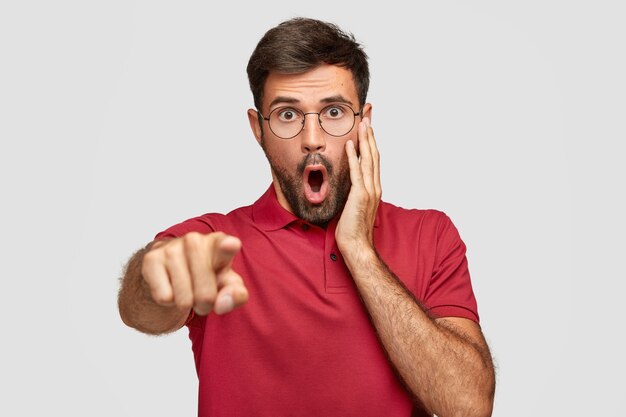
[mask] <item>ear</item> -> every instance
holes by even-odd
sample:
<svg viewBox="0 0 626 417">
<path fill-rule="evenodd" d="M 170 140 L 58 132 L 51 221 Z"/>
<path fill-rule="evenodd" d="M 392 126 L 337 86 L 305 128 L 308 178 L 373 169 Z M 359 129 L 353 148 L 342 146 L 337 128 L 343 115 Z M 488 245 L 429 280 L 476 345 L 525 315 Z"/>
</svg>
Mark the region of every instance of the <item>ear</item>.
<svg viewBox="0 0 626 417">
<path fill-rule="evenodd" d="M 262 136 L 262 128 L 259 122 L 259 115 L 257 111 L 253 109 L 248 109 L 247 113 L 251 129 L 258 143 L 261 144 Z"/>
<path fill-rule="evenodd" d="M 361 113 L 361 118 L 366 117 L 368 117 L 370 120 L 371 122 L 372 116 L 372 104 L 370 103 L 366 103 L 363 107 Z"/>
</svg>

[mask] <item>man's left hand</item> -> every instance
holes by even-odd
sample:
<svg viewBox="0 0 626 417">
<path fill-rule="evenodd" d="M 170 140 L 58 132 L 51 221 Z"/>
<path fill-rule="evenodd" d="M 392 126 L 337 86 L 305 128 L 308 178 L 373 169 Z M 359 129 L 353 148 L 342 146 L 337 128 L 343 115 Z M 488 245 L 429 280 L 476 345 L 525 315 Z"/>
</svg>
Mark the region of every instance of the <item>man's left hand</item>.
<svg viewBox="0 0 626 417">
<path fill-rule="evenodd" d="M 345 259 L 351 258 L 356 260 L 374 249 L 373 240 L 373 231 L 376 214 L 382 193 L 379 168 L 380 158 L 369 118 L 365 117 L 358 125 L 358 143 L 360 158 L 357 154 L 353 140 L 346 141 L 346 151 L 350 169 L 351 189 L 345 206 L 337 226 L 335 234 L 337 245 Z"/>
</svg>

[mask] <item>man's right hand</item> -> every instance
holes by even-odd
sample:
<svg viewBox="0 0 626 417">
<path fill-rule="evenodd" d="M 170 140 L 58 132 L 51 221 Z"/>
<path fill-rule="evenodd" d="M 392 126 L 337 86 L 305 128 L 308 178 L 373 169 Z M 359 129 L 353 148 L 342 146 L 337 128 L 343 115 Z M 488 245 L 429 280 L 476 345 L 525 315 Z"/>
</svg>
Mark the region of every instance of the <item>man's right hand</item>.
<svg viewBox="0 0 626 417">
<path fill-rule="evenodd" d="M 238 238 L 219 232 L 204 234 L 193 232 L 182 237 L 164 241 L 156 241 L 144 255 L 141 270 L 142 275 L 150 290 L 151 296 L 157 304 L 165 306 L 175 306 L 181 309 L 193 309 L 198 315 L 208 315 L 212 310 L 219 314 L 227 313 L 244 304 L 248 299 L 248 292 L 240 275 L 232 270 L 232 260 L 241 248 L 241 242 Z"/>
</svg>

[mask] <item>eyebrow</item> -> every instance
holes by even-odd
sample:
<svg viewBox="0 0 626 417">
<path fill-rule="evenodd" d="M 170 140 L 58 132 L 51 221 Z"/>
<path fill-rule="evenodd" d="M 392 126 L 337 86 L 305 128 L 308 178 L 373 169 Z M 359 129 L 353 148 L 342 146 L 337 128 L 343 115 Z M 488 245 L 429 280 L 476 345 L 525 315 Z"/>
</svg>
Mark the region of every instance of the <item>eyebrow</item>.
<svg viewBox="0 0 626 417">
<path fill-rule="evenodd" d="M 269 105 L 270 108 L 277 104 L 281 103 L 290 104 L 295 104 L 300 103 L 300 100 L 292 97 L 282 96 L 277 96 Z M 340 95 L 336 95 L 324 98 L 319 101 L 322 103 L 343 103 L 353 105 L 353 103 L 339 94 Z"/>
<path fill-rule="evenodd" d="M 269 105 L 270 108 L 274 106 L 276 104 L 280 103 L 295 104 L 300 102 L 300 100 L 290 97 L 283 96 L 279 96 L 272 100 L 272 101 Z"/>
<path fill-rule="evenodd" d="M 320 102 L 325 103 L 342 103 L 352 105 L 354 104 L 349 100 L 340 95 L 341 94 L 329 97 L 320 100 Z"/>
</svg>

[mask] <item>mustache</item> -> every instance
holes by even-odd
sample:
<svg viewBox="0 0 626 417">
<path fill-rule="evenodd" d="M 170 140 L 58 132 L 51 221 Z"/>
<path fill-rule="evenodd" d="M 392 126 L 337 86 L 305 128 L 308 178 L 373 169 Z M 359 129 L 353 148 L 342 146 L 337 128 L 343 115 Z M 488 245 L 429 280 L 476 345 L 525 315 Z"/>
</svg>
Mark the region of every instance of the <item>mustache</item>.
<svg viewBox="0 0 626 417">
<path fill-rule="evenodd" d="M 317 152 L 316 154 L 310 154 L 304 157 L 302 161 L 298 165 L 297 169 L 298 169 L 299 174 L 303 175 L 306 166 L 311 165 L 316 165 L 320 164 L 325 167 L 328 175 L 332 175 L 333 168 L 331 164 L 327 159 L 327 158 Z"/>
</svg>

